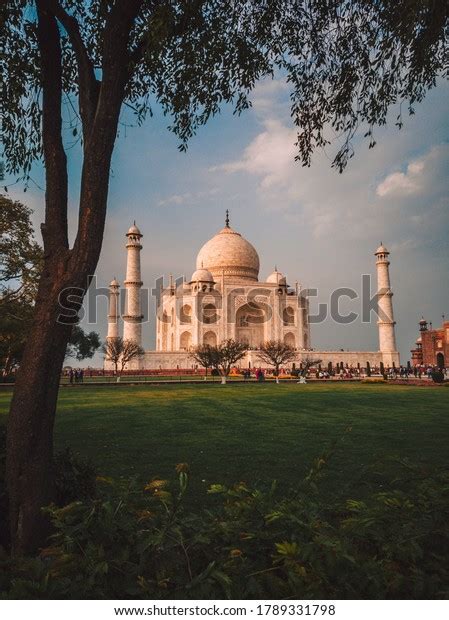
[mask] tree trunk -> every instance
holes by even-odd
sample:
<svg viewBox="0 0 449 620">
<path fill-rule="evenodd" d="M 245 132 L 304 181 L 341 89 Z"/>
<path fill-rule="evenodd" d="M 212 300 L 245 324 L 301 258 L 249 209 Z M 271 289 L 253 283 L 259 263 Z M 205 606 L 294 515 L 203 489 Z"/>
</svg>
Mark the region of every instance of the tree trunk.
<svg viewBox="0 0 449 620">
<path fill-rule="evenodd" d="M 53 429 L 60 377 L 68 341 L 72 326 L 56 322 L 59 312 L 58 297 L 52 279 L 53 275 L 51 269 L 43 276 L 40 286 L 33 325 L 30 332 L 22 361 L 17 375 L 7 428 L 7 482 L 9 501 L 11 536 L 14 553 L 21 554 L 34 551 L 44 542 L 49 531 L 48 519 L 42 514 L 41 508 L 49 504 L 53 498 L 53 476 L 52 467 L 53 445 Z"/>
<path fill-rule="evenodd" d="M 38 0 L 36 4 L 38 19 L 38 39 L 42 72 L 42 137 L 46 176 L 46 218 L 42 228 L 45 262 L 36 303 L 34 322 L 28 338 L 15 387 L 8 421 L 7 440 L 7 484 L 9 500 L 12 549 L 17 554 L 32 552 L 47 541 L 48 523 L 40 510 L 52 500 L 53 488 L 52 462 L 53 458 L 53 429 L 61 370 L 73 322 L 62 323 L 57 320 L 62 310 L 58 294 L 65 289 L 76 289 L 77 302 L 64 303 L 73 311 L 74 320 L 88 286 L 88 279 L 94 274 L 101 249 L 105 220 L 111 158 L 117 132 L 118 121 L 129 73 L 129 36 L 142 3 L 138 0 L 117 0 L 108 15 L 103 34 L 102 80 L 98 89 L 92 64 L 89 71 L 79 64 L 80 82 L 80 104 L 84 136 L 84 150 L 77 236 L 72 250 L 68 250 L 67 217 L 67 177 L 66 158 L 62 138 L 62 58 L 59 28 L 52 10 L 44 0 Z M 93 88 L 86 90 L 84 77 Z"/>
<path fill-rule="evenodd" d="M 72 250 L 60 250 L 58 256 L 46 258 L 37 296 L 34 319 L 17 376 L 7 427 L 7 453 L 6 468 L 12 550 L 15 555 L 32 553 L 45 543 L 50 529 L 48 520 L 42 513 L 42 508 L 48 505 L 54 498 L 53 453 L 53 431 L 61 372 L 70 335 L 86 290 L 89 276 L 94 273 L 101 247 L 103 229 L 99 227 L 86 245 L 88 259 L 81 270 Z M 76 302 L 68 296 L 76 294 Z"/>
</svg>

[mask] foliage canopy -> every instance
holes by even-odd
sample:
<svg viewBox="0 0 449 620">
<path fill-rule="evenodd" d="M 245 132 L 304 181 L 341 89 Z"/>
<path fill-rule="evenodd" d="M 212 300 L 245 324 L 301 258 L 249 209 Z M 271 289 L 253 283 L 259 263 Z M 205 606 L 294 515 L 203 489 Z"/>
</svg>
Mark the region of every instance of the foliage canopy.
<svg viewBox="0 0 449 620">
<path fill-rule="evenodd" d="M 339 148 L 333 164 L 341 171 L 353 153 L 352 138 L 360 128 L 373 147 L 375 143 L 373 132 L 375 126 L 385 124 L 389 107 L 398 103 L 397 126 L 403 125 L 401 103 L 406 102 L 410 114 L 440 76 L 448 77 L 448 3 L 429 0 L 323 0 L 311 3 L 301 0 L 264 0 L 259 2 L 211 0 L 130 0 L 136 17 L 131 32 L 125 102 L 134 112 L 140 124 L 157 104 L 170 119 L 170 129 L 178 136 L 182 150 L 199 128 L 226 103 L 231 103 L 238 114 L 250 106 L 250 93 L 259 79 L 280 75 L 287 81 L 290 91 L 292 119 L 297 128 L 297 159 L 309 166 L 314 149 L 328 144 L 330 134 L 339 136 Z M 36 13 L 33 1 L 10 0 L 4 9 L 4 52 L 0 68 L 6 84 L 4 112 L 4 145 L 7 172 L 28 174 L 33 160 L 42 156 L 41 123 L 41 100 L 42 78 L 40 69 Z M 62 78 L 66 110 L 64 132 L 67 143 L 87 139 L 79 133 L 78 122 L 83 116 L 83 102 L 77 110 L 76 99 L 85 89 L 98 91 L 108 59 L 104 44 L 106 19 L 120 2 L 111 0 L 47 0 L 41 3 L 58 19 L 63 53 Z"/>
</svg>

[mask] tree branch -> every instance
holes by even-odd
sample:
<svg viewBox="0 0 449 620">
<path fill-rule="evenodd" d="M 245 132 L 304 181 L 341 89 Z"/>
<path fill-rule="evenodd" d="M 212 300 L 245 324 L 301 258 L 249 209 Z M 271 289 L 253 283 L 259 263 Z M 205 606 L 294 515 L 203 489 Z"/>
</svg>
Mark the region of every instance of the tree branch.
<svg viewBox="0 0 449 620">
<path fill-rule="evenodd" d="M 75 54 L 78 68 L 79 88 L 79 97 L 80 115 L 82 120 L 84 140 L 84 145 L 88 144 L 87 143 L 95 114 L 99 90 L 99 83 L 95 77 L 94 66 L 90 58 L 80 33 L 78 21 L 72 16 L 61 6 L 57 0 L 45 0 L 45 4 L 61 24 L 66 31 Z"/>
<path fill-rule="evenodd" d="M 42 73 L 42 136 L 46 173 L 46 197 L 45 222 L 42 226 L 42 232 L 44 243 L 44 250 L 46 254 L 53 254 L 62 248 L 68 248 L 67 209 L 68 180 L 67 175 L 67 162 L 62 139 L 62 119 L 61 112 L 62 90 L 62 61 L 60 35 L 55 18 L 47 9 L 45 1 L 37 0 L 38 30 L 38 43 L 40 52 Z"/>
<path fill-rule="evenodd" d="M 78 232 L 74 248 L 78 270 L 90 269 L 96 265 L 101 248 L 101 242 L 105 219 L 111 157 L 116 138 L 118 122 L 128 77 L 130 34 L 134 26 L 135 20 L 143 4 L 143 0 L 117 0 L 107 17 L 103 35 L 102 75 L 95 115 L 92 125 L 89 142 L 85 146 L 85 154 L 82 175 Z"/>
</svg>

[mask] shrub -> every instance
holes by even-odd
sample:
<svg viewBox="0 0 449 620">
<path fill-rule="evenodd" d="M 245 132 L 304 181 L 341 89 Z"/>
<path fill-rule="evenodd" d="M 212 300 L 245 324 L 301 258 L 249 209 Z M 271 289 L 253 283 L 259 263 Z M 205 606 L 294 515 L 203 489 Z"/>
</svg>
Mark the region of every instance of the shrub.
<svg viewBox="0 0 449 620">
<path fill-rule="evenodd" d="M 436 383 L 443 383 L 444 381 L 444 373 L 440 370 L 433 370 L 431 374 L 431 376 L 432 380 Z"/>
<path fill-rule="evenodd" d="M 76 500 L 86 500 L 94 498 L 96 494 L 96 486 L 97 470 L 91 461 L 75 454 L 69 447 L 55 455 L 54 460 L 56 495 L 56 502 L 58 506 L 64 506 Z"/>
<path fill-rule="evenodd" d="M 105 478 L 98 479 L 103 488 L 97 499 L 73 502 L 62 508 L 54 506 L 47 509 L 56 528 L 50 544 L 36 559 L 15 563 L 4 558 L 2 584 L 6 596 L 13 598 L 193 599 L 348 598 L 449 598 L 449 472 L 441 470 L 431 473 L 402 462 L 404 477 L 398 476 L 393 486 L 382 491 L 373 490 L 364 501 L 348 496 L 326 501 L 319 492 L 318 484 L 327 460 L 325 456 L 316 461 L 308 475 L 295 490 L 281 498 L 275 483 L 265 489 L 254 489 L 241 482 L 229 487 L 218 484 L 209 487 L 207 507 L 187 513 L 182 506 L 189 475 L 186 463 L 177 466 L 178 482 L 174 485 L 165 480 L 153 479 L 143 487 L 135 482 L 117 483 Z"/>
</svg>

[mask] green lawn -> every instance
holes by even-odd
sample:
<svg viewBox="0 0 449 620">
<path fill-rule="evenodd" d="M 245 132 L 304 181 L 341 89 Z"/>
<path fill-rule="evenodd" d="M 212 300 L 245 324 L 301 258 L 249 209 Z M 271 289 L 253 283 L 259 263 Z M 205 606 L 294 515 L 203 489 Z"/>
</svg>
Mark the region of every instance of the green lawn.
<svg viewBox="0 0 449 620">
<path fill-rule="evenodd" d="M 61 389 L 56 427 L 57 449 L 69 445 L 76 451 L 93 458 L 102 474 L 116 477 L 138 475 L 144 480 L 156 476 L 171 477 L 175 463 L 188 461 L 192 470 L 193 498 L 197 496 L 209 483 L 243 481 L 252 483 L 277 479 L 283 487 L 292 486 L 305 472 L 312 461 L 351 425 L 352 431 L 344 436 L 332 460 L 324 489 L 328 493 L 351 484 L 363 492 L 363 486 L 357 483 L 362 472 L 369 468 L 368 477 L 380 484 L 387 484 L 397 471 L 397 465 L 389 459 L 398 456 L 433 465 L 449 465 L 449 389 L 445 387 L 416 387 L 385 385 L 331 384 L 299 385 L 295 384 L 235 385 L 222 386 L 216 385 L 110 386 Z M 1 391 L 0 396 L 0 422 L 5 420 L 11 392 Z"/>
</svg>

